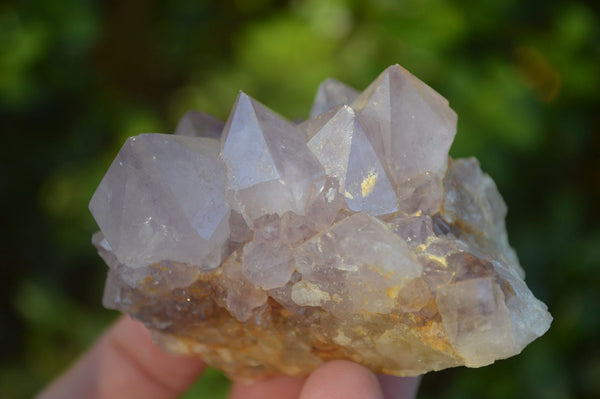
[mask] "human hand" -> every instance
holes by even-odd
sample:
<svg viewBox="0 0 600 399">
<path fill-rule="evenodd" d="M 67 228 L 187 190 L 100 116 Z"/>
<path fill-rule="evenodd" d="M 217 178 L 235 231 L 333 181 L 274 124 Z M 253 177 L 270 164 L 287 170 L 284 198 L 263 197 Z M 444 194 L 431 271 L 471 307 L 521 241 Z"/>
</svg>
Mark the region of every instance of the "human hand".
<svg viewBox="0 0 600 399">
<path fill-rule="evenodd" d="M 203 372 L 205 365 L 199 358 L 193 356 L 171 355 L 164 352 L 154 344 L 148 330 L 140 323 L 123 315 L 74 366 L 39 394 L 38 399 L 80 398 L 101 399 L 139 398 L 156 399 L 176 398 L 185 392 Z M 363 366 L 347 361 L 339 360 L 326 363 L 313 372 L 308 378 L 276 377 L 251 383 L 233 382 L 229 399 L 285 399 L 289 398 L 312 399 L 357 399 L 382 398 L 411 399 L 415 397 L 419 382 L 419 378 L 405 378 L 386 376 L 377 376 Z"/>
</svg>

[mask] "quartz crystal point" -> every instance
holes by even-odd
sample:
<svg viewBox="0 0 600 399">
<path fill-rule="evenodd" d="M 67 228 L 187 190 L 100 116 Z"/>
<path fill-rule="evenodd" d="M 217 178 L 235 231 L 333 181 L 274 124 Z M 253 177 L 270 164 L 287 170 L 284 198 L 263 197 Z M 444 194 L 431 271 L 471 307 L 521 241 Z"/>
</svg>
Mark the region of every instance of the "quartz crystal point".
<svg viewBox="0 0 600 399">
<path fill-rule="evenodd" d="M 401 200 L 401 210 L 410 213 L 420 211 L 431 213 L 441 202 L 442 196 L 441 181 L 447 168 L 448 152 L 456 133 L 457 116 L 443 97 L 402 67 L 395 65 L 386 69 L 352 104 L 363 119 L 373 145 L 385 164 L 389 168 L 390 176 L 397 185 Z"/>
<path fill-rule="evenodd" d="M 180 135 L 198 137 L 206 137 L 219 139 L 224 126 L 223 122 L 209 114 L 197 111 L 187 111 L 181 118 L 175 130 L 174 135 Z"/>
<path fill-rule="evenodd" d="M 203 269 L 212 269 L 220 266 L 222 249 L 229 235 L 228 219 L 230 208 L 225 199 L 225 166 L 218 156 L 218 143 L 213 139 L 157 134 L 144 134 L 128 139 L 107 172 L 91 200 L 90 209 L 101 229 L 108 245 L 107 249 L 113 253 L 119 261 L 132 269 L 165 260 L 193 264 Z"/>
<path fill-rule="evenodd" d="M 128 139 L 91 199 L 90 208 L 101 229 L 92 240 L 109 269 L 103 300 L 105 306 L 125 312 L 147 324 L 159 345 L 172 352 L 196 354 L 234 378 L 253 379 L 277 374 L 306 375 L 326 360 L 347 358 L 381 373 L 409 376 L 461 365 L 479 367 L 516 354 L 550 327 L 551 316 L 525 285 L 523 269 L 509 244 L 504 222 L 507 208 L 495 185 L 474 158 L 454 160 L 447 155 L 456 131 L 456 115 L 444 98 L 398 65 L 387 69 L 362 93 L 330 78 L 320 85 L 309 121 L 293 125 L 241 92 L 226 123 L 196 111 L 185 114 L 174 135 L 146 134 Z"/>
<path fill-rule="evenodd" d="M 308 148 L 304 134 L 294 126 L 242 92 L 238 96 L 231 115 L 225 126 L 221 140 L 221 156 L 227 166 L 228 188 L 231 193 L 233 208 L 242 214 L 249 224 L 260 216 L 272 213 L 282 214 L 289 210 L 302 215 L 305 203 L 312 181 L 323 174 L 323 168 Z"/>
<path fill-rule="evenodd" d="M 333 109 L 323 116 L 328 117 L 326 122 L 318 131 L 308 133 L 312 137 L 308 143 L 308 147 L 316 156 L 323 166 L 327 175 L 338 179 L 340 186 L 339 190 L 343 193 L 348 207 L 352 211 L 363 212 L 374 216 L 393 213 L 398 210 L 397 205 L 398 200 L 392 183 L 388 177 L 367 136 L 361 121 L 354 111 L 347 104 Z"/>
<path fill-rule="evenodd" d="M 443 179 L 447 167 L 448 151 L 456 133 L 457 114 L 450 108 L 446 99 L 400 66 L 396 65 L 388 68 L 351 104 L 363 118 L 374 146 L 391 171 L 392 177 L 397 184 L 401 184 L 425 173 L 430 173 Z"/>
<path fill-rule="evenodd" d="M 329 78 L 322 82 L 319 86 L 310 113 L 310 119 L 330 109 L 339 105 L 350 104 L 357 98 L 360 92 L 353 88 L 335 79 Z"/>
</svg>

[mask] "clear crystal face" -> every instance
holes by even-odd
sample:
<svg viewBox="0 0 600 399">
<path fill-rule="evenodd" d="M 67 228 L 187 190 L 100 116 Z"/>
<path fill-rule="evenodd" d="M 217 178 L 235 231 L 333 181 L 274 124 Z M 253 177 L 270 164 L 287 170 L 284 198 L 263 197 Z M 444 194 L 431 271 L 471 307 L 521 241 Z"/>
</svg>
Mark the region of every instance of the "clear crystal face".
<svg viewBox="0 0 600 399">
<path fill-rule="evenodd" d="M 443 177 L 447 168 L 448 151 L 456 133 L 457 116 L 449 106 L 447 100 L 403 68 L 396 65 L 388 68 L 352 103 L 352 107 L 362 116 L 375 148 L 388 165 L 393 179 L 397 184 L 401 184 L 417 176 L 427 172 Z"/>
<path fill-rule="evenodd" d="M 308 146 L 323 166 L 327 175 L 338 179 L 340 185 L 339 190 L 342 194 L 349 209 L 356 212 L 361 212 L 375 216 L 394 213 L 398 210 L 397 205 L 398 200 L 394 188 L 370 142 L 361 121 L 354 111 L 348 106 L 344 105 L 335 109 L 328 122 L 318 129 L 308 142 Z"/>
<path fill-rule="evenodd" d="M 272 213 L 282 214 L 289 210 L 302 215 L 311 182 L 323 175 L 323 168 L 308 148 L 304 134 L 294 126 L 242 92 L 238 96 L 231 115 L 225 126 L 221 140 L 221 156 L 227 167 L 227 188 L 231 194 L 232 207 L 240 212 L 249 223 L 262 216 Z"/>
<path fill-rule="evenodd" d="M 258 378 L 276 374 L 303 375 L 329 359 L 348 358 L 381 373 L 409 376 L 460 365 L 479 367 L 516 354 L 547 330 L 552 319 L 545 306 L 528 290 L 517 256 L 509 244 L 504 223 L 507 208 L 494 183 L 474 158 L 453 160 L 447 155 L 456 131 L 456 115 L 444 98 L 400 66 L 390 66 L 362 93 L 330 78 L 320 85 L 308 121 L 292 124 L 241 92 L 226 123 L 194 110 L 183 115 L 174 135 L 144 134 L 128 139 L 107 172 L 89 205 L 101 230 L 92 241 L 110 268 L 102 303 L 138 318 L 153 330 L 157 342 L 168 350 L 201 355 L 206 362 L 236 377 Z"/>
<path fill-rule="evenodd" d="M 215 139 L 156 134 L 144 134 L 128 139 L 107 172 L 91 200 L 90 209 L 113 253 L 122 264 L 133 268 L 140 267 L 164 260 L 193 264 L 203 269 L 217 268 L 221 261 L 220 253 L 228 238 L 230 207 L 225 199 L 226 177 L 225 163 L 219 159 L 218 144 Z"/>
</svg>

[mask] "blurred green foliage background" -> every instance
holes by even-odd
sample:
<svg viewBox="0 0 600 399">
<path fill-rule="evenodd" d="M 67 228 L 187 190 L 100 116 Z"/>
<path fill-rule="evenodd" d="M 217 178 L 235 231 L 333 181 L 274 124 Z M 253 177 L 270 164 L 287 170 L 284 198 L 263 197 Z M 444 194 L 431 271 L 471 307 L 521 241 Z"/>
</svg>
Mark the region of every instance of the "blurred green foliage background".
<svg viewBox="0 0 600 399">
<path fill-rule="evenodd" d="M 459 115 L 458 134 L 452 150 L 452 156 L 478 156 L 484 169 L 494 177 L 509 206 L 508 231 L 527 274 L 527 281 L 536 296 L 547 303 L 556 320 L 548 333 L 525 349 L 521 355 L 481 369 L 453 369 L 424 376 L 420 398 L 599 398 L 600 390 L 600 5 L 581 1 L 444 0 L 307 0 L 141 1 L 48 0 L 35 2 L 14 0 L 0 3 L 0 117 L 2 129 L 2 261 L 0 329 L 0 391 L 3 398 L 28 398 L 72 362 L 117 315 L 102 308 L 100 302 L 106 269 L 89 242 L 96 226 L 87 209 L 87 202 L 126 137 L 143 132 L 172 132 L 179 117 L 188 109 L 202 109 L 225 119 L 240 89 L 291 119 L 306 116 L 319 81 L 331 76 L 362 89 L 387 66 L 398 62 L 444 95 Z M 228 382 L 214 370 L 185 397 L 224 397 Z"/>
</svg>

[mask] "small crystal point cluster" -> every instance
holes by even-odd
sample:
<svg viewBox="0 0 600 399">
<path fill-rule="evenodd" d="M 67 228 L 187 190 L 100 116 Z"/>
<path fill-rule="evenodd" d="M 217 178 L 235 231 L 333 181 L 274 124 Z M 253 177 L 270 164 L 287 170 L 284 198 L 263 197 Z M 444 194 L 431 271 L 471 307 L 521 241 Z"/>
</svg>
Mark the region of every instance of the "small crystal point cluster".
<svg viewBox="0 0 600 399">
<path fill-rule="evenodd" d="M 110 269 L 103 300 L 106 307 L 123 311 L 144 322 L 160 345 L 173 352 L 196 354 L 234 378 L 258 378 L 275 374 L 303 375 L 330 359 L 350 359 L 381 373 L 409 376 L 460 365 L 479 367 L 516 354 L 550 327 L 551 316 L 525 285 L 523 271 L 507 239 L 504 222 L 507 209 L 491 178 L 482 172 L 475 158 L 452 160 L 447 155 L 456 132 L 456 115 L 443 97 L 398 65 L 389 67 L 362 93 L 330 78 L 320 85 L 308 120 L 295 125 L 241 92 L 226 123 L 194 110 L 183 116 L 174 135 L 144 134 L 128 139 L 109 169 L 89 204 L 100 230 L 92 240 Z"/>
</svg>

